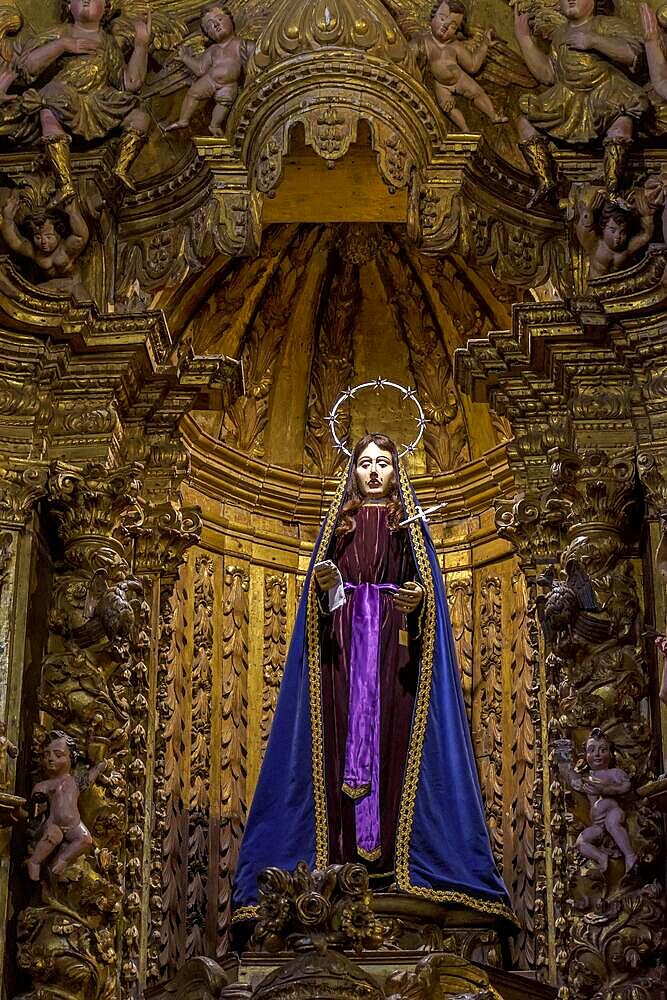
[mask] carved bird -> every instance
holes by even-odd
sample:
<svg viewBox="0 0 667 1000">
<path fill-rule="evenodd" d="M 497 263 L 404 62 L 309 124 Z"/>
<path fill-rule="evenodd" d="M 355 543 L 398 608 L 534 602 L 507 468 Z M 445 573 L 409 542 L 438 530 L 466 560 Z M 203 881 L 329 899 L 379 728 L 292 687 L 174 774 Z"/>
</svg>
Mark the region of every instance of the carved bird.
<svg viewBox="0 0 667 1000">
<path fill-rule="evenodd" d="M 572 639 L 593 643 L 603 642 L 610 637 L 610 624 L 606 619 L 598 616 L 602 609 L 597 604 L 589 576 L 576 558 L 569 558 L 565 567 L 566 579 L 558 578 L 554 567 L 549 567 L 537 581 L 550 587 L 541 609 L 541 620 L 546 642 L 558 641 L 565 633 Z"/>
</svg>

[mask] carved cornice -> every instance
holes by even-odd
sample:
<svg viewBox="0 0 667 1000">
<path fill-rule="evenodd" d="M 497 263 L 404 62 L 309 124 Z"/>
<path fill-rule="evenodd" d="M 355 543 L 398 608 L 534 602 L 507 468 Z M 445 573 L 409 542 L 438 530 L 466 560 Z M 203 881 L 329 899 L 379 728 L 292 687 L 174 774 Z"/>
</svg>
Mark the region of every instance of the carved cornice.
<svg viewBox="0 0 667 1000">
<path fill-rule="evenodd" d="M 187 416 L 181 426 L 183 439 L 192 457 L 192 483 L 203 495 L 281 520 L 316 527 L 335 488 L 335 479 L 325 480 L 324 491 L 321 477 L 273 466 L 229 448 L 205 432 L 193 417 Z M 513 481 L 507 465 L 505 445 L 500 445 L 482 457 L 452 471 L 436 476 L 413 476 L 411 480 L 424 505 L 446 500 L 448 518 L 464 517 L 487 510 L 494 499 L 511 487 Z"/>
</svg>

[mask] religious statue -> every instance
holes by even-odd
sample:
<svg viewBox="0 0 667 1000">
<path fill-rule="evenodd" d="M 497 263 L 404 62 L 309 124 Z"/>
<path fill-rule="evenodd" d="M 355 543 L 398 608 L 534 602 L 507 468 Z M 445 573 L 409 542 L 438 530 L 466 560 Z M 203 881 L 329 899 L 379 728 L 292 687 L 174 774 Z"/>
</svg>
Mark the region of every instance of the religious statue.
<svg viewBox="0 0 667 1000">
<path fill-rule="evenodd" d="M 508 118 L 499 113 L 487 93 L 472 77 L 481 69 L 491 48 L 497 43 L 490 28 L 479 40 L 467 38 L 464 34 L 466 10 L 461 0 L 444 0 L 432 10 L 431 31 L 418 39 L 417 43 L 423 45 L 432 77 L 435 96 L 444 113 L 464 132 L 470 131 L 465 117 L 455 103 L 455 97 L 461 96 L 471 100 L 474 106 L 495 124 L 507 122 Z"/>
<path fill-rule="evenodd" d="M 604 146 L 604 169 L 606 190 L 610 200 L 623 207 L 621 193 L 626 163 L 638 121 L 648 108 L 648 99 L 642 88 L 628 77 L 621 67 L 633 71 L 642 57 L 641 40 L 624 20 L 599 13 L 604 0 L 560 0 L 560 10 L 567 22 L 552 31 L 549 51 L 545 52 L 532 33 L 530 16 L 515 9 L 515 34 L 526 64 L 538 81 L 548 88 L 539 94 L 526 93 L 519 100 L 522 114 L 517 123 L 523 153 L 539 184 L 528 206 L 533 206 L 550 195 L 557 185 L 555 166 L 549 147 L 549 139 L 575 146 L 601 140 Z"/>
<path fill-rule="evenodd" d="M 578 203 L 576 231 L 579 242 L 589 257 L 589 273 L 591 278 L 601 277 L 621 271 L 635 263 L 653 238 L 655 207 L 641 193 L 634 199 L 639 219 L 634 213 L 607 202 L 603 191 L 597 190 L 583 192 Z"/>
<path fill-rule="evenodd" d="M 58 184 L 57 203 L 66 203 L 75 196 L 70 163 L 70 143 L 73 135 L 87 141 L 104 138 L 117 128 L 121 137 L 114 170 L 116 176 L 127 189 L 135 190 L 129 171 L 146 140 L 151 124 L 150 116 L 139 105 L 139 93 L 145 81 L 153 27 L 150 13 L 131 22 L 131 56 L 125 61 L 122 44 L 127 39 L 128 17 L 120 17 L 115 0 L 63 0 L 64 15 L 69 22 L 27 40 L 15 60 L 16 73 L 23 82 L 35 82 L 35 89 L 28 89 L 5 104 L 0 115 L 0 133 L 17 142 L 33 142 L 40 136 Z M 5 95 L 9 83 L 5 74 Z"/>
<path fill-rule="evenodd" d="M 56 291 L 66 291 L 80 299 L 88 299 L 89 295 L 82 283 L 78 262 L 89 241 L 90 233 L 76 198 L 70 199 L 60 212 L 54 209 L 29 213 L 20 228 L 16 218 L 21 206 L 20 195 L 16 190 L 9 197 L 2 210 L 0 232 L 7 246 L 16 253 L 33 262 L 46 279 L 40 287 Z"/>
<path fill-rule="evenodd" d="M 571 762 L 572 743 L 568 740 L 561 740 L 557 749 L 559 771 L 573 790 L 586 795 L 590 804 L 590 825 L 583 830 L 576 841 L 577 849 L 583 856 L 596 862 L 602 873 L 608 870 L 609 854 L 596 845 L 607 831 L 623 855 L 626 873 L 633 869 L 637 860 L 625 823 L 625 814 L 618 802 L 618 797 L 625 795 L 631 790 L 631 782 L 626 772 L 612 764 L 613 753 L 610 741 L 600 728 L 593 728 L 586 743 L 586 760 L 589 770 L 588 776 L 575 770 Z"/>
<path fill-rule="evenodd" d="M 38 832 L 39 838 L 26 862 L 29 877 L 34 881 L 39 881 L 42 864 L 57 850 L 56 856 L 50 867 L 53 875 L 60 875 L 72 861 L 88 851 L 93 843 L 90 832 L 81 819 L 78 808 L 78 801 L 81 791 L 91 786 L 107 768 L 108 761 L 101 761 L 82 774 L 73 775 L 72 770 L 77 760 L 77 749 L 74 739 L 63 732 L 55 730 L 50 733 L 42 754 L 43 769 L 47 777 L 33 787 L 31 801 L 40 811 L 47 805 L 48 811 Z"/>
<path fill-rule="evenodd" d="M 640 8 L 643 35 L 651 85 L 648 91 L 648 95 L 654 110 L 656 130 L 659 134 L 667 131 L 667 57 L 661 28 L 667 28 L 667 8 L 664 4 L 657 13 L 646 3 L 641 3 Z"/>
<path fill-rule="evenodd" d="M 176 57 L 196 78 L 183 99 L 178 120 L 167 126 L 165 131 L 186 128 L 197 110 L 206 102 L 213 99 L 214 105 L 208 131 L 214 136 L 221 137 L 224 133 L 224 125 L 237 96 L 244 68 L 254 48 L 253 44 L 236 36 L 233 15 L 222 6 L 213 6 L 204 11 L 201 18 L 201 29 L 203 34 L 211 43 L 201 55 L 195 55 L 189 47 L 181 46 Z"/>
<path fill-rule="evenodd" d="M 441 570 L 428 529 L 392 440 L 375 432 L 359 439 L 316 543 L 294 629 L 271 733 L 241 846 L 234 896 L 237 921 L 256 914 L 257 873 L 270 866 L 292 871 L 303 859 L 311 868 L 350 862 L 364 863 L 376 888 L 384 885 L 436 901 L 452 902 L 512 919 L 506 889 L 496 869 L 490 847 L 463 700 Z"/>
</svg>

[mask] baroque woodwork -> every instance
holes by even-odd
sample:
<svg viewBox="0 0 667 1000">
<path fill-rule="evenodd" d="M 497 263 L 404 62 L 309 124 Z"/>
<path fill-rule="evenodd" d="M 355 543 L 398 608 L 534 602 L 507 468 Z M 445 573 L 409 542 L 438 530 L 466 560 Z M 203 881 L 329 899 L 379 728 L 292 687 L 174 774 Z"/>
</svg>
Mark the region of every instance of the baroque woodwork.
<svg viewBox="0 0 667 1000">
<path fill-rule="evenodd" d="M 10 923 L 0 949 L 6 995 L 36 998 L 287 996 L 550 996 L 558 985 L 564 1000 L 649 1000 L 667 993 L 659 953 L 665 947 L 664 832 L 659 815 L 667 729 L 660 708 L 655 636 L 667 630 L 664 588 L 652 569 L 667 501 L 665 422 L 665 14 L 622 1 L 594 16 L 600 33 L 614 35 L 614 58 L 597 46 L 606 106 L 635 107 L 627 134 L 616 135 L 598 114 L 582 138 L 554 100 L 588 65 L 551 0 L 486 0 L 468 5 L 451 42 L 436 39 L 429 4 L 372 0 L 234 0 L 233 96 L 211 89 L 185 129 L 166 129 L 216 60 L 195 0 L 163 0 L 148 25 L 146 4 L 123 0 L 98 10 L 96 51 L 80 51 L 78 11 L 20 0 L 0 12 L 0 653 L 0 912 Z M 396 893 L 371 894 L 358 872 L 268 872 L 264 914 L 240 963 L 232 957 L 231 889 L 240 839 L 267 741 L 310 551 L 343 457 L 331 446 L 326 416 L 345 387 L 380 374 L 415 386 L 427 416 L 423 442 L 408 462 L 420 502 L 447 504 L 431 525 L 446 582 L 460 672 L 492 844 L 521 927 L 511 942 L 500 927 L 470 924 L 469 915 L 406 910 Z M 71 741 L 81 820 L 94 843 L 60 873 L 48 865 L 32 885 L 21 865 L 40 836 L 39 804 L 28 799 L 47 734 L 55 728 Z M 580 855 L 588 820 L 586 743 L 599 727 L 632 788 L 619 802 L 638 863 L 627 873 L 610 829 L 599 832 L 606 872 Z M 342 408 L 340 430 L 353 435 L 378 426 L 407 441 L 408 416 L 372 398 L 366 408 Z M 460 88 L 443 98 L 438 52 L 462 69 L 461 52 L 482 53 L 470 80 L 498 111 L 496 122 Z M 211 102 L 225 115 L 223 135 L 208 135 Z M 311 949 L 296 957 L 273 954 L 298 940 Z M 582 122 L 598 82 L 577 99 Z M 560 38 L 563 63 L 543 71 Z M 559 765 L 567 742 L 575 781 Z M 84 775 L 105 762 L 94 783 Z"/>
</svg>

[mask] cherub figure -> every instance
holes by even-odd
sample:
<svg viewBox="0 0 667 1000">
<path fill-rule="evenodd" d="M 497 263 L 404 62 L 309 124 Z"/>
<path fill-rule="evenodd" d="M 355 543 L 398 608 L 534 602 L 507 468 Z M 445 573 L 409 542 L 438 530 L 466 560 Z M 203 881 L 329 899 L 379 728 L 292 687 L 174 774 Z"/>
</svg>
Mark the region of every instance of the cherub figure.
<svg viewBox="0 0 667 1000">
<path fill-rule="evenodd" d="M 151 14 L 134 22 L 134 45 L 129 61 L 125 62 L 120 42 L 108 26 L 117 13 L 114 0 L 63 0 L 64 14 L 69 21 L 27 43 L 16 61 L 22 78 L 37 81 L 48 72 L 48 81 L 34 90 L 29 90 L 5 106 L 0 132 L 18 141 L 32 140 L 36 136 L 35 119 L 59 187 L 56 202 L 65 203 L 75 197 L 70 164 L 70 136 L 78 136 L 85 140 L 102 139 L 118 127 L 122 132 L 115 168 L 115 175 L 127 189 L 135 189 L 128 171 L 145 142 L 150 126 L 150 119 L 147 113 L 138 107 L 138 94 L 146 78 L 149 46 L 152 35 Z"/>
<path fill-rule="evenodd" d="M 39 881 L 42 864 L 57 850 L 56 856 L 50 867 L 53 874 L 60 875 L 72 861 L 88 851 L 93 843 L 91 834 L 81 819 L 78 808 L 78 800 L 80 792 L 91 786 L 107 768 L 108 762 L 103 761 L 93 766 L 80 778 L 71 773 L 78 757 L 75 740 L 63 732 L 55 730 L 50 733 L 43 751 L 43 769 L 48 777 L 35 785 L 32 791 L 31 801 L 39 807 L 48 803 L 48 813 L 40 829 L 40 837 L 26 863 L 29 876 L 33 881 Z"/>
<path fill-rule="evenodd" d="M 549 138 L 571 145 L 585 144 L 597 140 L 603 140 L 605 183 L 609 199 L 622 207 L 621 191 L 627 158 L 637 123 L 648 107 L 648 99 L 642 88 L 630 80 L 620 66 L 633 70 L 640 60 L 642 52 L 641 40 L 624 20 L 597 13 L 596 0 L 559 0 L 560 10 L 567 22 L 553 31 L 548 53 L 539 46 L 532 32 L 529 16 L 515 7 L 515 34 L 526 64 L 538 81 L 546 85 L 547 89 L 537 94 L 523 94 L 520 100 L 522 114 L 517 123 L 523 154 L 538 180 L 538 188 L 529 203 L 530 207 L 548 196 L 557 185 L 555 167 L 549 148 Z M 602 0 L 597 0 L 597 6 L 602 8 Z"/>
<path fill-rule="evenodd" d="M 214 106 L 208 130 L 212 135 L 220 137 L 224 134 L 224 125 L 237 96 L 244 67 L 252 52 L 254 45 L 236 36 L 234 20 L 230 12 L 221 6 L 213 6 L 204 11 L 201 18 L 201 30 L 211 43 L 201 56 L 196 56 L 188 46 L 180 46 L 176 57 L 197 78 L 189 88 L 183 100 L 178 120 L 166 127 L 166 131 L 186 128 L 197 110 L 207 101 L 214 99 Z"/>
<path fill-rule="evenodd" d="M 459 95 L 471 100 L 475 107 L 495 124 L 507 122 L 507 118 L 499 113 L 485 90 L 471 77 L 482 68 L 490 49 L 498 43 L 493 37 L 493 31 L 488 29 L 480 41 L 468 39 L 463 34 L 465 23 L 465 8 L 461 0 L 444 0 L 435 4 L 432 13 L 430 34 L 425 34 L 420 40 L 424 47 L 433 81 L 435 96 L 444 113 L 464 132 L 470 131 L 466 119 L 455 103 L 455 98 Z"/>
<path fill-rule="evenodd" d="M 635 215 L 607 202 L 602 191 L 597 190 L 592 197 L 586 192 L 579 201 L 576 230 L 579 241 L 589 258 L 589 276 L 595 278 L 616 273 L 632 265 L 638 258 L 641 252 L 649 243 L 653 235 L 655 207 L 639 194 L 635 203 L 639 214 L 639 227 L 637 232 Z"/>
<path fill-rule="evenodd" d="M 21 204 L 18 192 L 14 192 L 3 207 L 0 228 L 2 237 L 11 250 L 32 261 L 47 279 L 42 286 L 58 291 L 68 291 L 80 300 L 90 297 L 82 283 L 77 263 L 88 243 L 90 234 L 85 220 L 75 199 L 71 200 L 64 206 L 62 215 L 54 210 L 32 214 L 25 222 L 30 234 L 29 240 L 19 230 L 16 219 Z M 69 234 L 65 219 L 69 219 Z"/>
<path fill-rule="evenodd" d="M 583 856 L 596 862 L 602 873 L 607 871 L 610 855 L 595 845 L 607 831 L 623 855 L 626 873 L 630 872 L 638 862 L 627 830 L 624 824 L 625 815 L 616 798 L 631 791 L 631 782 L 626 772 L 612 765 L 612 745 L 600 728 L 594 728 L 586 743 L 586 760 L 590 773 L 586 776 L 576 772 L 571 763 L 572 746 L 569 740 L 559 741 L 558 754 L 558 765 L 560 773 L 573 790 L 587 795 L 590 805 L 590 825 L 583 830 L 576 841 L 577 848 Z"/>
</svg>

